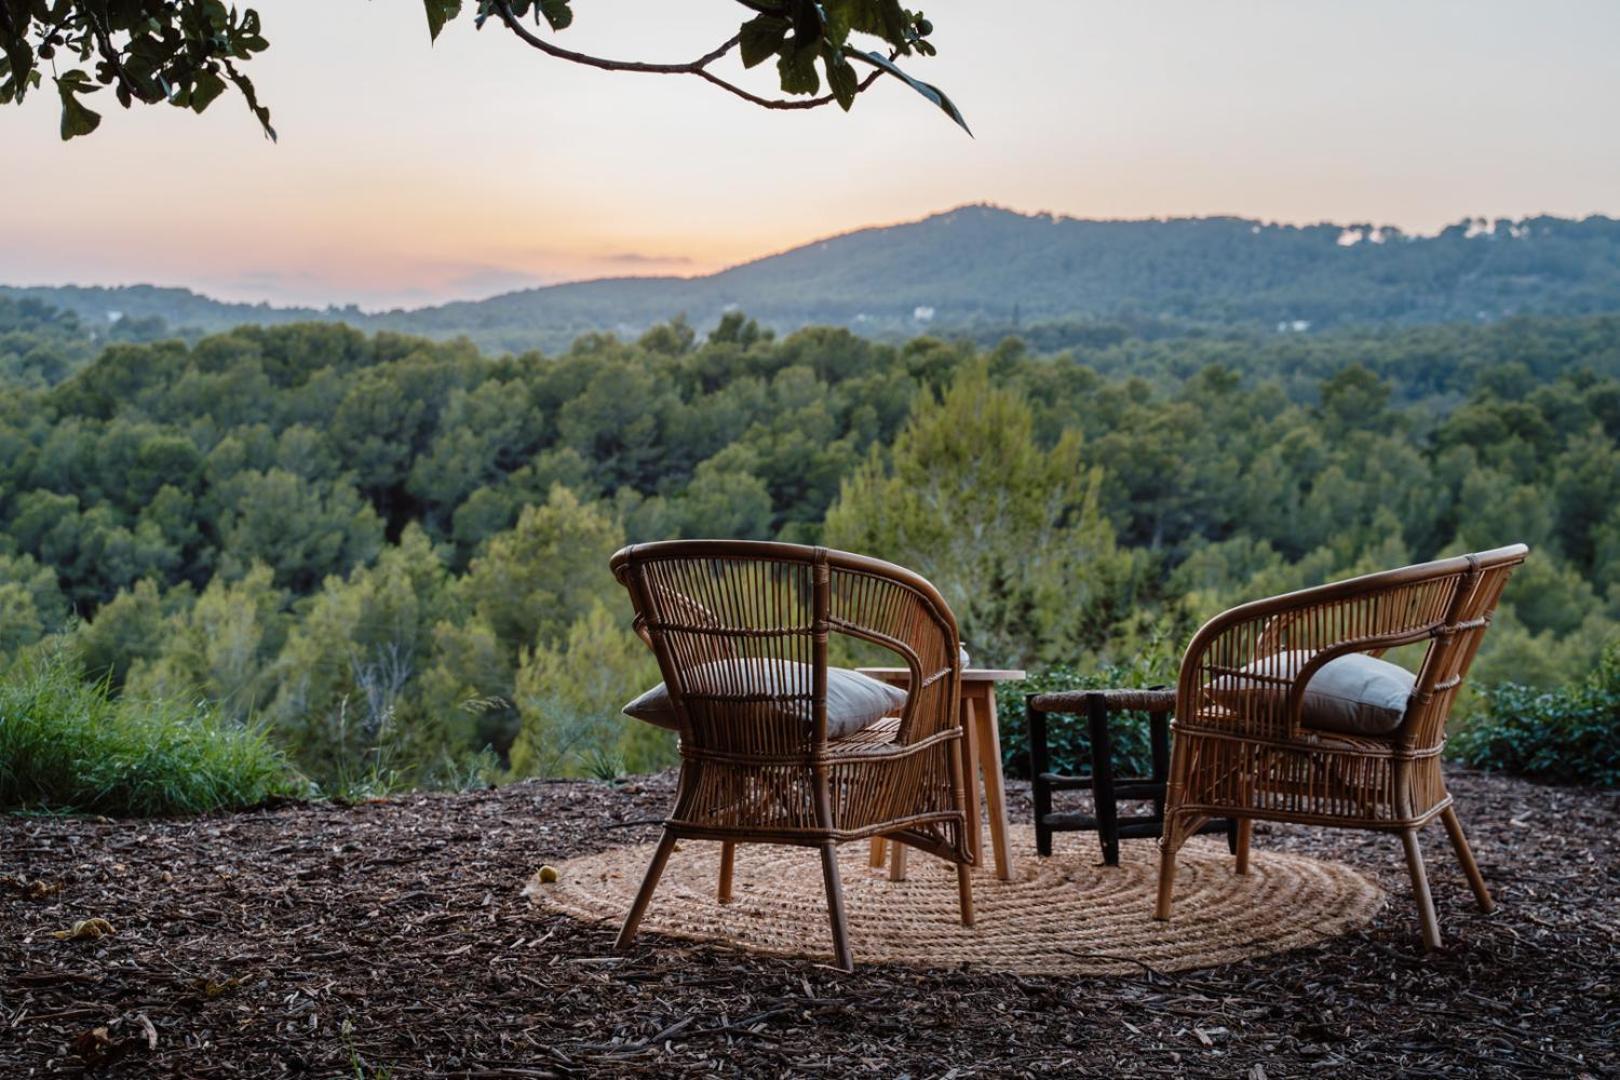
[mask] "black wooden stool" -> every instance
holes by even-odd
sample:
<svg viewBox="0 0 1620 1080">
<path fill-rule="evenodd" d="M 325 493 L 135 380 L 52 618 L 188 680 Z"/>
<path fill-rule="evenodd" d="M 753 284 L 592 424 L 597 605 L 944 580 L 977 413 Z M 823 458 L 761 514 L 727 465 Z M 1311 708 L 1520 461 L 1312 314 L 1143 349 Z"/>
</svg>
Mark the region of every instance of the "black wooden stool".
<svg viewBox="0 0 1620 1080">
<path fill-rule="evenodd" d="M 1161 836 L 1169 754 L 1169 716 L 1175 711 L 1174 689 L 1109 689 L 1050 692 L 1027 695 L 1026 705 L 1038 855 L 1051 855 L 1053 833 L 1061 831 L 1097 831 L 1106 865 L 1118 866 L 1120 838 L 1155 838 Z M 1109 721 L 1115 711 L 1137 711 L 1149 714 L 1152 772 L 1150 777 L 1116 778 L 1113 774 L 1113 755 Z M 1048 715 L 1086 715 L 1092 766 L 1089 774 L 1076 776 L 1052 771 L 1047 728 Z M 1073 812 L 1053 812 L 1052 792 L 1088 788 L 1092 791 L 1096 817 Z M 1152 814 L 1119 817 L 1117 803 L 1119 799 L 1152 801 Z M 1237 822 L 1223 819 L 1206 823 L 1199 832 L 1226 832 L 1231 850 L 1236 853 Z"/>
</svg>

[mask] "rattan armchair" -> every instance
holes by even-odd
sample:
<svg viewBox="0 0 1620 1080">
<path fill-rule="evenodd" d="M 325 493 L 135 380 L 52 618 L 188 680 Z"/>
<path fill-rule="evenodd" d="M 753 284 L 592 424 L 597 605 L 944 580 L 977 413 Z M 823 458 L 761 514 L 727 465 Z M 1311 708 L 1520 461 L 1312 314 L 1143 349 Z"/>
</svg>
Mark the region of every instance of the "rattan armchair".
<svg viewBox="0 0 1620 1080">
<path fill-rule="evenodd" d="M 677 839 L 721 841 L 720 902 L 730 900 L 735 846 L 742 842 L 819 847 L 837 965 L 852 968 L 836 846 L 844 842 L 884 835 L 956 864 L 961 920 L 971 926 L 973 915 L 958 701 L 961 673 L 956 620 L 936 589 L 918 575 L 886 562 L 832 550 L 780 543 L 695 540 L 632 545 L 615 554 L 610 565 L 634 603 L 636 628 L 657 656 L 678 722 L 681 764 L 675 804 L 618 939 L 618 948 L 629 947 Z M 910 690 L 900 712 L 844 739 L 828 737 L 827 692 L 829 642 L 841 634 L 895 653 L 911 672 Z M 748 673 L 767 669 L 771 678 L 750 680 Z"/>
<path fill-rule="evenodd" d="M 1177 851 L 1204 821 L 1218 817 L 1238 818 L 1237 871 L 1247 873 L 1252 822 L 1262 820 L 1396 832 L 1402 839 L 1426 948 L 1439 948 L 1440 934 L 1418 840 L 1420 828 L 1440 817 L 1482 911 L 1494 906 L 1459 822 L 1440 767 L 1446 720 L 1510 574 L 1527 556 L 1525 545 L 1514 546 L 1373 574 L 1240 606 L 1214 618 L 1194 636 L 1180 668 L 1155 918 L 1170 917 Z M 1313 730 L 1302 722 L 1307 684 L 1328 662 L 1354 652 L 1379 656 L 1389 648 L 1428 642 L 1410 697 L 1393 732 L 1378 737 Z M 1263 692 L 1230 693 L 1234 678 Z"/>
</svg>

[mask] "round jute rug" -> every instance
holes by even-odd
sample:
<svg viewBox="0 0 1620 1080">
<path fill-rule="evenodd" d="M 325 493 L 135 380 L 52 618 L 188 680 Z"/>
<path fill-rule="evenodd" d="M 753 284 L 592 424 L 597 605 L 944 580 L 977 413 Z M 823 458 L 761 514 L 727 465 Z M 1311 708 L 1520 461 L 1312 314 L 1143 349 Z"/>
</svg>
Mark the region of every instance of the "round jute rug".
<svg viewBox="0 0 1620 1080">
<path fill-rule="evenodd" d="M 1037 974 L 1103 975 L 1202 968 L 1308 945 L 1366 924 L 1384 901 L 1379 886 L 1342 864 L 1256 849 L 1248 876 L 1239 878 L 1223 841 L 1195 837 L 1179 854 L 1174 916 L 1166 923 L 1151 919 L 1157 874 L 1157 847 L 1154 841 L 1125 841 L 1119 868 L 1102 867 L 1096 847 L 1072 841 L 1047 858 L 1037 858 L 1027 836 L 1015 834 L 1013 880 L 1002 882 L 985 870 L 974 874 L 975 927 L 959 923 L 955 871 L 940 860 L 912 851 L 904 883 L 868 867 L 866 843 L 843 844 L 840 856 L 852 949 L 857 963 L 889 962 L 926 967 Z M 733 902 L 716 902 L 720 844 L 682 840 L 672 855 L 642 924 L 642 931 L 715 942 L 761 952 L 829 959 L 831 940 L 817 850 L 760 844 L 737 848 Z M 627 911 L 656 845 L 613 849 L 565 862 L 554 884 L 532 879 L 524 891 L 536 905 L 587 920 L 618 923 Z"/>
</svg>

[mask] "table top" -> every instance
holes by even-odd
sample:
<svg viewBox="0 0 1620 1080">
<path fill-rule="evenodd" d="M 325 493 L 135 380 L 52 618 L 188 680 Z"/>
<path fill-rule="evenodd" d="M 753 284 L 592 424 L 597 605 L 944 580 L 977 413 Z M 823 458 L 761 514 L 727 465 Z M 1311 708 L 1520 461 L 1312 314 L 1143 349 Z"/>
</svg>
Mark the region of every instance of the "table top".
<svg viewBox="0 0 1620 1080">
<path fill-rule="evenodd" d="M 993 683 L 1019 681 L 1026 678 L 1026 672 L 1018 669 L 999 669 L 965 668 L 962 673 L 963 681 Z M 901 667 L 864 667 L 856 669 L 861 673 L 884 681 L 909 680 L 911 670 Z"/>
</svg>

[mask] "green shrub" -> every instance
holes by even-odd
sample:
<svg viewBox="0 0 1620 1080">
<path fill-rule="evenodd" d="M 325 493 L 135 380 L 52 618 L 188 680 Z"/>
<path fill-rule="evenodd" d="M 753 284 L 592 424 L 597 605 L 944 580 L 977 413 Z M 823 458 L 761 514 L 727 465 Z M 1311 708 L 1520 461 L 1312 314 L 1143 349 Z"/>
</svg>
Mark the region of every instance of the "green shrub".
<svg viewBox="0 0 1620 1080">
<path fill-rule="evenodd" d="M 249 807 L 294 790 L 294 777 L 282 755 L 267 742 L 260 730 L 224 719 L 207 703 L 194 706 L 111 697 L 107 682 L 85 683 L 79 662 L 59 650 L 20 662 L 0 680 L 0 810 L 17 809 L 98 813 L 117 816 L 157 816 Z"/>
<path fill-rule="evenodd" d="M 1065 690 L 1111 688 L 1142 688 L 1173 683 L 1176 675 L 1176 659 L 1167 649 L 1161 636 L 1154 636 L 1132 660 L 1084 671 L 1068 665 L 1051 666 L 1020 682 L 997 685 L 997 707 L 1003 762 L 1007 775 L 1022 778 L 1031 776 L 1025 697 L 1029 694 Z M 1152 764 L 1147 713 L 1114 713 L 1111 728 L 1115 775 L 1148 775 Z M 1089 741 L 1085 716 L 1049 715 L 1047 727 L 1051 765 L 1058 771 L 1078 773 L 1090 770 Z"/>
<path fill-rule="evenodd" d="M 1611 787 L 1620 785 L 1620 641 L 1607 647 L 1600 662 L 1583 681 L 1548 692 L 1508 682 L 1485 690 L 1485 709 L 1452 737 L 1449 748 L 1457 758 L 1472 766 L 1516 773 L 1537 779 L 1562 783 L 1588 783 Z"/>
</svg>

